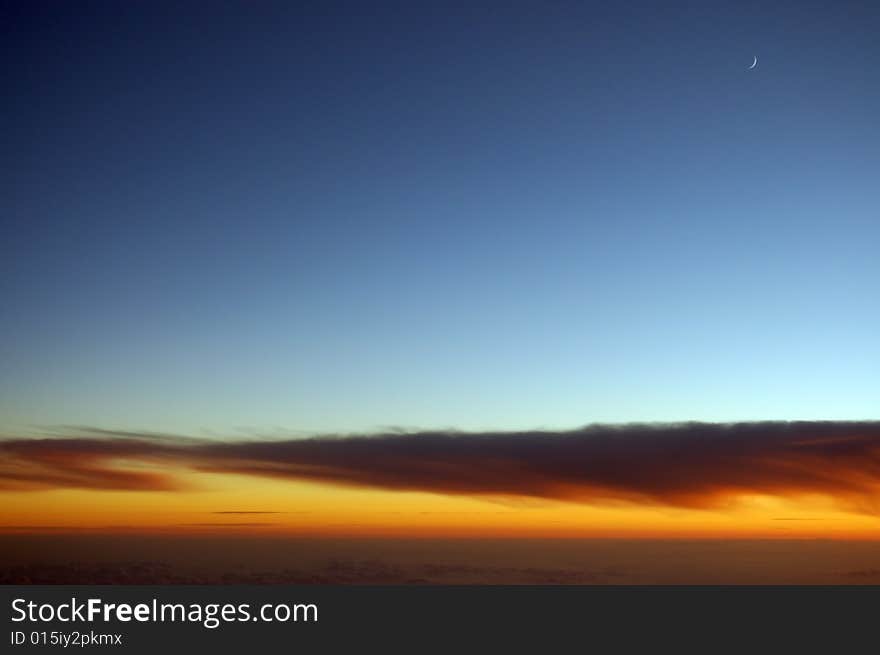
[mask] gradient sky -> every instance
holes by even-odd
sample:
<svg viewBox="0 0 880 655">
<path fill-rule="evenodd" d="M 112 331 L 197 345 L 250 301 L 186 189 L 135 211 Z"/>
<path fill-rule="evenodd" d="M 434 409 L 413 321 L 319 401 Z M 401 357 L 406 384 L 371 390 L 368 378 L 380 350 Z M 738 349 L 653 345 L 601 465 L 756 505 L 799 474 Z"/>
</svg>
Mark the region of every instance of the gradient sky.
<svg viewBox="0 0 880 655">
<path fill-rule="evenodd" d="M 694 5 L 547 2 L 448 5 L 336 5 L 200 3 L 22 4 L 3 20 L 4 80 L 0 262 L 0 428 L 15 435 L 34 426 L 68 424 L 206 434 L 240 430 L 369 431 L 381 425 L 476 429 L 568 428 L 593 422 L 789 419 L 872 419 L 880 406 L 880 214 L 880 85 L 880 8 L 859 3 L 698 3 Z"/>
</svg>

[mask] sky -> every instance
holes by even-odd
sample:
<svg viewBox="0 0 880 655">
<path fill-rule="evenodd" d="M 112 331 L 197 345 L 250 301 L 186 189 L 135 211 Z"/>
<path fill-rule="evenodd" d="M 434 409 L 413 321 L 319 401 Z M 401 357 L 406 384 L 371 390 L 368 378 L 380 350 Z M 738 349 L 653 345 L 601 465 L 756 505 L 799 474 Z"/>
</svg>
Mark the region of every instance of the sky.
<svg viewBox="0 0 880 655">
<path fill-rule="evenodd" d="M 880 214 L 879 8 L 862 3 L 467 3 L 461 7 L 404 3 L 9 3 L 2 26 L 4 81 L 0 262 L 0 532 L 90 529 L 291 534 L 706 537 L 799 535 L 877 538 L 880 386 Z"/>
<path fill-rule="evenodd" d="M 859 5 L 794 3 L 667 5 L 554 2 L 442 6 L 302 4 L 182 6 L 172 3 L 46 5 L 26 3 L 6 23 L 2 289 L 0 419 L 6 431 L 67 424 L 205 434 L 279 430 L 315 433 L 373 430 L 381 427 L 485 429 L 571 428 L 594 422 L 874 418 L 880 398 L 876 245 L 880 239 L 877 196 L 880 95 L 876 82 L 880 10 Z"/>
</svg>

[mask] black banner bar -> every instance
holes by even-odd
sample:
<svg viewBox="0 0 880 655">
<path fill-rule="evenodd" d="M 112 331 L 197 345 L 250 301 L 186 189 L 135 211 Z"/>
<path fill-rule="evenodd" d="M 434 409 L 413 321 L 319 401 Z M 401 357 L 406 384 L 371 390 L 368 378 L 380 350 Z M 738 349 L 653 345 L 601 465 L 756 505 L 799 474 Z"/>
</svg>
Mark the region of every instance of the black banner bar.
<svg viewBox="0 0 880 655">
<path fill-rule="evenodd" d="M 469 653 L 480 643 L 493 648 L 537 649 L 613 652 L 692 648 L 704 651 L 733 646 L 762 652 L 772 644 L 787 651 L 796 646 L 825 646 L 834 650 L 873 644 L 880 591 L 877 587 L 468 587 L 276 586 L 0 586 L 5 628 L 2 652 L 91 650 L 132 653 L 179 652 L 335 652 L 353 648 L 362 651 L 418 652 L 439 647 Z"/>
</svg>

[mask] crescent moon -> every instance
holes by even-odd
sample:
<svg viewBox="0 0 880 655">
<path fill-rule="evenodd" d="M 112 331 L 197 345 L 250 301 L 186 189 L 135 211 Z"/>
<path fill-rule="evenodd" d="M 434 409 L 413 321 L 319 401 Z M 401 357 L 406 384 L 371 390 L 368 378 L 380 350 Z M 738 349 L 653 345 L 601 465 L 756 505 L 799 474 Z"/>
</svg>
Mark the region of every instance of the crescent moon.
<svg viewBox="0 0 880 655">
<path fill-rule="evenodd" d="M 757 58 L 758 57 L 754 56 L 754 60 L 752 65 L 747 68 L 750 70 L 756 67 L 757 63 Z"/>
</svg>

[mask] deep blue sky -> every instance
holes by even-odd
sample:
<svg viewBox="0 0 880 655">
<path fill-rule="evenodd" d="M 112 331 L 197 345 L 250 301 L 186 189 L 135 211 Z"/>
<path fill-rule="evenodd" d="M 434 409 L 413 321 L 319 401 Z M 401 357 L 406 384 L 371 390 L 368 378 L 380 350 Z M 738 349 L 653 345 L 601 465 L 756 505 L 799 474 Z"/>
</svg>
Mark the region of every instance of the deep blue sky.
<svg viewBox="0 0 880 655">
<path fill-rule="evenodd" d="M 880 44 L 880 5 L 793 3 L 636 3 L 496 3 L 451 10 L 446 3 L 320 5 L 320 9 L 243 3 L 70 3 L 5 5 L 0 344 L 0 428 L 69 424 L 164 430 L 369 430 L 380 426 L 484 428 L 572 427 L 596 421 L 876 418 L 880 402 Z"/>
</svg>

